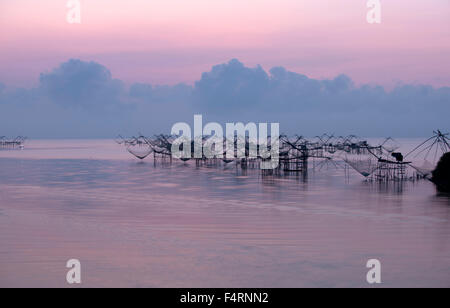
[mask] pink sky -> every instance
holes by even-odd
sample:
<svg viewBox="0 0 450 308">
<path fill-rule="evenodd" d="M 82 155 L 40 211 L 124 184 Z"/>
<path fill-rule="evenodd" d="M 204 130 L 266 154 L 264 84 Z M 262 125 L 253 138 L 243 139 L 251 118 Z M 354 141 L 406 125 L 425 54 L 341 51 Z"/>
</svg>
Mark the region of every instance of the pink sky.
<svg viewBox="0 0 450 308">
<path fill-rule="evenodd" d="M 290 70 L 313 77 L 332 77 L 341 73 L 347 74 L 358 83 L 375 83 L 390 86 L 399 83 L 424 83 L 436 86 L 450 86 L 450 0 L 382 0 L 382 24 L 370 24 L 366 23 L 366 0 L 131 0 L 124 1 L 108 0 L 81 0 L 81 24 L 67 24 L 66 19 L 66 0 L 0 0 L 0 82 L 16 86 L 31 86 L 36 84 L 40 73 L 49 70 L 70 58 L 96 61 L 108 67 L 115 77 L 128 82 L 148 82 L 154 84 L 192 83 L 213 65 L 237 58 L 249 66 L 260 64 L 266 69 L 281 65 Z"/>
</svg>

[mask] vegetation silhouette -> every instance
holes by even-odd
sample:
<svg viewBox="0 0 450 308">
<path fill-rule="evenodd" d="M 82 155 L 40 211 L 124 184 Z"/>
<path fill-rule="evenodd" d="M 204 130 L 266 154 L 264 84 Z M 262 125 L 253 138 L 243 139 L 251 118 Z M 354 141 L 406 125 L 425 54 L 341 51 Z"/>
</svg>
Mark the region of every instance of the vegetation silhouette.
<svg viewBox="0 0 450 308">
<path fill-rule="evenodd" d="M 443 192 L 450 192 L 450 152 L 446 152 L 441 158 L 435 170 L 433 171 L 432 176 L 432 182 L 436 184 L 438 191 Z"/>
</svg>

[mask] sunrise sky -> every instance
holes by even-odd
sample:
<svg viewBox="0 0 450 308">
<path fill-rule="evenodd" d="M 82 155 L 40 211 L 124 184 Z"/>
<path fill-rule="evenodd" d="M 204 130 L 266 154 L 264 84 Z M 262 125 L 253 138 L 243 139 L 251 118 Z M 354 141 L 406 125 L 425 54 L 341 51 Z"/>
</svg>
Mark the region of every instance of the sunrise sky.
<svg viewBox="0 0 450 308">
<path fill-rule="evenodd" d="M 315 78 L 331 78 L 343 73 L 351 77 L 356 84 L 371 83 L 390 87 L 403 83 L 421 83 L 436 86 L 450 86 L 450 0 L 398 0 L 382 1 L 382 24 L 368 24 L 366 20 L 366 0 L 317 0 L 313 1 L 289 0 L 81 0 L 81 24 L 69 24 L 66 20 L 66 0 L 0 0 L 0 82 L 9 86 L 33 86 L 38 83 L 39 75 L 72 58 L 101 63 L 110 69 L 113 76 L 127 83 L 140 82 L 159 84 L 192 83 L 213 65 L 236 58 L 249 66 L 260 64 L 267 70 L 276 65 Z"/>
</svg>

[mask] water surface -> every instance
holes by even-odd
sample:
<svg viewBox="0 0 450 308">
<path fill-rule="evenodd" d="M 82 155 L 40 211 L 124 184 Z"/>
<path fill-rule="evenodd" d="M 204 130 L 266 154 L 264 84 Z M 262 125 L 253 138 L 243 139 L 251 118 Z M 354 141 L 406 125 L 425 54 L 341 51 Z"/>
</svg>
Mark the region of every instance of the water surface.
<svg viewBox="0 0 450 308">
<path fill-rule="evenodd" d="M 367 182 L 359 175 L 350 171 L 349 175 L 331 165 L 314 168 L 306 180 L 302 176 L 264 177 L 256 170 L 243 171 L 235 167 L 196 167 L 192 164 L 162 165 L 151 160 L 140 163 L 111 140 L 66 140 L 62 141 L 31 141 L 23 151 L 0 151 L 0 286 L 67 287 L 65 262 L 75 257 L 82 263 L 82 286 L 91 287 L 115 286 L 136 287 L 367 287 L 365 262 L 375 257 L 382 262 L 382 286 L 403 287 L 450 287 L 450 197 L 436 193 L 434 186 L 429 181 L 383 184 Z"/>
</svg>

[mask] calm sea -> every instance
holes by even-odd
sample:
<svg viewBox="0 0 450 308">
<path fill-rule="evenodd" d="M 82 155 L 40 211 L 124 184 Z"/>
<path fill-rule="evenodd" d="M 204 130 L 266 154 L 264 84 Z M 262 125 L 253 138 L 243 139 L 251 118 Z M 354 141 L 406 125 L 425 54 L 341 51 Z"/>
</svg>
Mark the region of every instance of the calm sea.
<svg viewBox="0 0 450 308">
<path fill-rule="evenodd" d="M 450 196 L 436 194 L 433 184 L 425 180 L 385 184 L 366 182 L 362 176 L 350 170 L 347 176 L 343 169 L 329 163 L 311 168 L 307 178 L 294 174 L 288 176 L 264 177 L 256 170 L 244 171 L 232 165 L 227 167 L 197 167 L 192 163 L 155 164 L 151 157 L 141 164 L 112 140 L 78 140 L 40 141 L 29 141 L 23 151 L 0 150 L 0 287 L 66 287 L 67 259 L 79 259 L 82 267 L 82 286 L 91 287 L 368 287 L 366 261 L 373 258 L 380 259 L 382 266 L 382 287 L 450 287 Z M 421 140 L 402 140 L 405 145 L 417 144 Z"/>
</svg>

